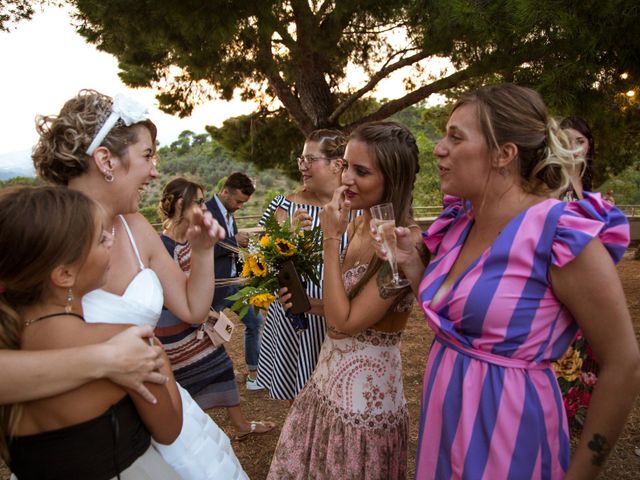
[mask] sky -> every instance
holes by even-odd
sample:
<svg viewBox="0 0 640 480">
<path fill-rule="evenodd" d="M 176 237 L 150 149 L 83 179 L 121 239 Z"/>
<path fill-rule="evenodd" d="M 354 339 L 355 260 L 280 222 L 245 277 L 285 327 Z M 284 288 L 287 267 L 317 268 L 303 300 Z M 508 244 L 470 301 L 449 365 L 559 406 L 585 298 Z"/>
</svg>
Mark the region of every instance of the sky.
<svg viewBox="0 0 640 480">
<path fill-rule="evenodd" d="M 150 106 L 150 117 L 158 127 L 158 137 L 162 145 L 170 143 L 184 130 L 188 129 L 198 133 L 204 132 L 205 125 L 221 125 L 224 120 L 232 116 L 250 113 L 254 105 L 237 100 L 231 102 L 212 101 L 196 108 L 190 118 L 182 119 L 161 112 L 153 106 L 156 102 L 152 89 L 129 89 L 119 80 L 117 61 L 114 56 L 97 50 L 93 45 L 87 44 L 81 36 L 75 32 L 67 9 L 50 8 L 44 12 L 37 12 L 32 20 L 19 22 L 10 32 L 0 32 L 0 63 L 2 67 L 0 82 L 0 155 L 11 152 L 30 150 L 37 140 L 34 120 L 37 114 L 57 114 L 65 101 L 72 97 L 82 88 L 91 88 L 112 96 L 118 93 L 125 93 Z"/>
<path fill-rule="evenodd" d="M 126 93 L 150 106 L 150 117 L 158 127 L 158 138 L 161 145 L 171 144 L 184 129 L 202 133 L 206 125 L 221 126 L 224 120 L 230 117 L 251 113 L 255 105 L 237 99 L 230 102 L 216 100 L 196 107 L 190 117 L 183 119 L 163 113 L 156 108 L 155 93 L 150 89 L 129 89 L 119 80 L 117 61 L 115 57 L 99 51 L 76 33 L 71 23 L 70 12 L 68 8 L 49 8 L 42 12 L 37 12 L 31 20 L 18 22 L 9 32 L 0 32 L 0 63 L 2 67 L 0 78 L 0 167 L 28 155 L 37 139 L 34 120 L 37 114 L 50 115 L 58 112 L 65 101 L 74 96 L 81 88 L 91 88 L 112 96 L 118 93 Z M 381 83 L 379 95 L 394 98 L 404 91 L 400 77 Z"/>
</svg>

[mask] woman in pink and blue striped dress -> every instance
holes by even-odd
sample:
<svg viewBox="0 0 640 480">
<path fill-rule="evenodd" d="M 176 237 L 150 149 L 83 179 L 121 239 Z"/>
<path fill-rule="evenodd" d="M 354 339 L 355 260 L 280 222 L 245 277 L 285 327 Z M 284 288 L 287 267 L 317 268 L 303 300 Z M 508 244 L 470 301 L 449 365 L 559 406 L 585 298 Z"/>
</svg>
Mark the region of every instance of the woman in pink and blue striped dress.
<svg viewBox="0 0 640 480">
<path fill-rule="evenodd" d="M 638 391 L 640 358 L 624 296 L 613 262 L 620 260 L 629 240 L 629 228 L 624 215 L 597 195 L 586 194 L 584 200 L 566 203 L 553 198 L 553 193 L 568 186 L 567 168 L 575 160 L 555 122 L 549 118 L 541 96 L 529 89 L 509 84 L 485 87 L 463 97 L 454 107 L 445 135 L 435 148 L 443 192 L 459 198 L 446 197 L 444 211 L 423 236 L 432 260 L 423 274 L 415 249 L 408 243 L 397 256 L 405 274 L 411 281 L 430 326 L 436 333 L 425 370 L 416 472 L 417 479 L 550 479 L 595 477 L 620 432 Z M 572 341 L 579 325 L 601 362 L 602 368 L 580 442 L 570 463 L 570 443 L 561 394 L 550 362 L 560 357 Z M 398 229 L 399 245 L 403 247 L 407 230 Z"/>
</svg>

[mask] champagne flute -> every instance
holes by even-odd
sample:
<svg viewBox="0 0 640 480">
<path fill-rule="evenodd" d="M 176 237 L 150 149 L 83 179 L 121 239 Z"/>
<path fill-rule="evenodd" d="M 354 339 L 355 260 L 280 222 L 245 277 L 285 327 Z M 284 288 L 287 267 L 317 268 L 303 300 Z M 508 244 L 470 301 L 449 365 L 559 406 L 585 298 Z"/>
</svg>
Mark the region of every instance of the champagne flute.
<svg viewBox="0 0 640 480">
<path fill-rule="evenodd" d="M 411 283 L 406 279 L 400 277 L 397 266 L 396 255 L 397 244 L 395 230 L 396 226 L 393 205 L 392 203 L 383 203 L 370 208 L 373 223 L 383 242 L 384 249 L 392 272 L 392 280 L 383 286 L 388 289 L 399 289 L 407 286 Z"/>
</svg>

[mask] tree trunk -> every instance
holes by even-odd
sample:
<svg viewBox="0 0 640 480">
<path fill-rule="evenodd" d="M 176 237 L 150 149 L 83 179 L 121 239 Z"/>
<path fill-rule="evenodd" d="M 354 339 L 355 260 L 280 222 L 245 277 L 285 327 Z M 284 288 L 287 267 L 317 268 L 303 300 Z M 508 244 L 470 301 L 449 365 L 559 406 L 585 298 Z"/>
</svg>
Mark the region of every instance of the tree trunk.
<svg viewBox="0 0 640 480">
<path fill-rule="evenodd" d="M 314 54 L 310 54 L 307 58 L 303 59 L 299 67 L 298 76 L 296 83 L 297 92 L 303 109 L 313 124 L 315 128 L 328 128 L 337 126 L 330 124 L 329 118 L 334 108 L 334 99 L 330 89 L 324 77 L 323 71 L 318 67 L 318 63 L 313 57 Z"/>
</svg>

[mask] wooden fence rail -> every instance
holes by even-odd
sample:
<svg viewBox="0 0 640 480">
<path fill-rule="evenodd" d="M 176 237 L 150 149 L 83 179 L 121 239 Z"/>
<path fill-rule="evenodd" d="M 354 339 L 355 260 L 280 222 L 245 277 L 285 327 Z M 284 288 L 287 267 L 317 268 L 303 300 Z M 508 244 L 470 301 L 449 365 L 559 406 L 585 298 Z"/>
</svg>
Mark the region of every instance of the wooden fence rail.
<svg viewBox="0 0 640 480">
<path fill-rule="evenodd" d="M 640 205 L 617 205 L 625 214 L 630 222 L 631 236 L 632 241 L 640 241 Z M 417 223 L 423 230 L 426 229 L 442 210 L 442 206 L 417 206 L 413 208 Z M 241 230 L 251 233 L 260 233 L 263 229 L 255 226 L 262 215 L 245 215 L 247 216 L 237 215 L 236 220 Z M 153 225 L 159 230 L 160 225 Z"/>
</svg>

